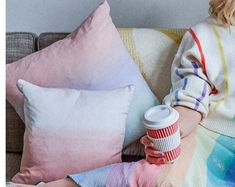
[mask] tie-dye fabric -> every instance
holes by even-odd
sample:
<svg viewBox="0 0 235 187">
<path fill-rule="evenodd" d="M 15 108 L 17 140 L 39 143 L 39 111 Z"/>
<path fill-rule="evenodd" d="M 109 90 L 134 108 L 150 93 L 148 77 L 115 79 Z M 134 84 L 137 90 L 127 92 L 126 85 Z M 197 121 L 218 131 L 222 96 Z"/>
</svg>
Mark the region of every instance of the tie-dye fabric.
<svg viewBox="0 0 235 187">
<path fill-rule="evenodd" d="M 164 165 L 158 165 L 150 164 L 144 160 L 141 160 L 137 162 L 113 164 L 101 168 L 77 174 L 70 175 L 69 177 L 77 184 L 83 187 L 91 187 L 89 186 L 98 187 L 106 186 L 113 187 L 122 187 L 126 186 L 137 187 L 150 187 L 173 184 L 174 186 L 189 187 L 235 187 L 235 139 L 230 137 L 213 132 L 201 126 L 199 126 L 197 130 L 187 137 L 182 140 L 182 153 L 179 159 L 174 164 Z"/>
</svg>

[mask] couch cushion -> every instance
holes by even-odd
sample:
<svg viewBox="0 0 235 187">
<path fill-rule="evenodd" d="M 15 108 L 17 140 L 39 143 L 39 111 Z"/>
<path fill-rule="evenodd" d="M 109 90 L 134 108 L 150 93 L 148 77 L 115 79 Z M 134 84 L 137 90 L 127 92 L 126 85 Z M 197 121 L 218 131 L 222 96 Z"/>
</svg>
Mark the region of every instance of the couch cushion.
<svg viewBox="0 0 235 187">
<path fill-rule="evenodd" d="M 7 33 L 6 36 L 6 63 L 11 63 L 32 53 L 36 51 L 36 42 L 37 38 L 36 34 L 23 32 L 13 32 L 11 33 Z M 6 149 L 7 151 L 20 152 L 22 151 L 23 144 L 22 143 L 23 141 L 24 125 L 22 121 L 17 114 L 11 105 L 6 101 Z"/>
<path fill-rule="evenodd" d="M 6 156 L 6 181 L 10 181 L 13 176 L 18 172 L 19 172 L 20 169 L 21 155 L 20 153 L 7 153 Z"/>
<path fill-rule="evenodd" d="M 47 32 L 49 33 L 44 33 L 40 34 L 37 42 L 37 46 L 38 50 L 40 50 L 47 47 L 57 41 L 65 38 L 69 33 L 59 33 Z"/>
<path fill-rule="evenodd" d="M 24 128 L 25 130 L 24 124 L 23 122 L 15 111 L 13 107 L 7 102 L 6 103 L 6 151 L 9 152 L 21 152 L 23 147 L 23 142 Z"/>
<path fill-rule="evenodd" d="M 6 36 L 6 63 L 11 63 L 32 53 L 36 51 L 36 41 L 37 37 L 35 34 L 31 33 L 17 32 L 18 33 L 11 32 L 13 33 L 7 33 Z"/>
</svg>

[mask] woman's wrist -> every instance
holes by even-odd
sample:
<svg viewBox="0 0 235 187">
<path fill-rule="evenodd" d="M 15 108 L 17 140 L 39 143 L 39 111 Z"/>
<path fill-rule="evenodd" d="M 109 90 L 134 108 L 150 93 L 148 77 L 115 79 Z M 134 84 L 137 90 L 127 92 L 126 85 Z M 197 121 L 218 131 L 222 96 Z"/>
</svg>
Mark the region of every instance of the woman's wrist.
<svg viewBox="0 0 235 187">
<path fill-rule="evenodd" d="M 188 135 L 194 130 L 201 120 L 202 118 L 202 114 L 200 112 L 196 111 L 184 106 L 175 106 L 174 109 L 176 109 L 178 112 L 180 117 L 179 118 L 179 122 L 181 137 L 183 138 Z"/>
</svg>

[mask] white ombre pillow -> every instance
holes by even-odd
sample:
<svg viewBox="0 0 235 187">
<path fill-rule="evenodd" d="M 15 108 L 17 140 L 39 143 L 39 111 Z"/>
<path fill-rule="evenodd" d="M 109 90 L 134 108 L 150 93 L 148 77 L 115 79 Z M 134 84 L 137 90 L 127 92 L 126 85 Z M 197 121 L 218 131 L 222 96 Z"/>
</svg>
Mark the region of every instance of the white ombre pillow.
<svg viewBox="0 0 235 187">
<path fill-rule="evenodd" d="M 47 182 L 63 178 L 69 174 L 77 173 L 109 164 L 114 163 L 121 162 L 121 153 L 125 132 L 125 123 L 129 107 L 133 93 L 133 86 L 129 86 L 109 91 L 90 91 L 70 89 L 46 88 L 37 86 L 23 80 L 19 80 L 17 84 L 19 89 L 24 96 L 24 109 L 26 129 L 25 129 L 23 154 L 21 163 L 20 172 L 15 175 L 12 180 L 19 183 L 35 184 L 40 181 Z"/>
</svg>

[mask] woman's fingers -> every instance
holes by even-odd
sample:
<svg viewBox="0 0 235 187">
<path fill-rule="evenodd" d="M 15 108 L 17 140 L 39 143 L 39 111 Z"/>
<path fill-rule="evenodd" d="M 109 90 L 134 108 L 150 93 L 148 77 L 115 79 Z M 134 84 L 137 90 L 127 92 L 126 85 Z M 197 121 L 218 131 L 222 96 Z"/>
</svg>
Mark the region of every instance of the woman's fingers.
<svg viewBox="0 0 235 187">
<path fill-rule="evenodd" d="M 165 158 L 161 157 L 157 158 L 159 157 L 153 157 L 149 155 L 148 156 L 147 154 L 146 159 L 149 163 L 158 165 L 161 164 L 165 164 Z"/>
<path fill-rule="evenodd" d="M 146 160 L 150 163 L 153 164 L 158 164 L 156 165 L 162 164 L 166 163 L 165 162 L 164 154 L 161 152 L 153 148 L 154 146 L 154 144 L 147 136 L 146 134 L 145 136 L 143 136 L 140 140 L 141 143 L 145 145 Z"/>
<path fill-rule="evenodd" d="M 159 158 L 164 156 L 165 155 L 161 152 L 152 148 L 153 147 L 149 147 L 145 146 L 145 153 L 150 156 L 155 157 L 159 157 Z"/>
<path fill-rule="evenodd" d="M 146 146 L 151 147 L 155 146 L 154 145 L 152 141 L 148 139 L 150 138 L 146 137 L 148 136 L 147 135 L 143 136 L 140 140 L 140 142 Z"/>
</svg>

